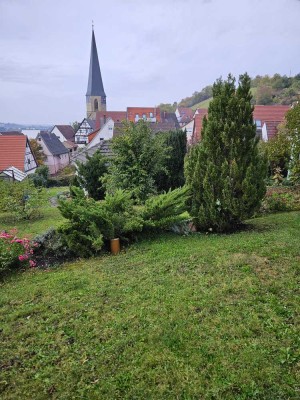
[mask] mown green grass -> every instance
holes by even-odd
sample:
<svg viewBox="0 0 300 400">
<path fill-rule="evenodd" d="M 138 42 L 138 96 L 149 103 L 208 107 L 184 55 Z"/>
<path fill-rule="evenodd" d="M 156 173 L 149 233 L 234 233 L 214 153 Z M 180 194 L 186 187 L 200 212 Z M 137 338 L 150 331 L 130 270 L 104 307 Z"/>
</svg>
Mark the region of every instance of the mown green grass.
<svg viewBox="0 0 300 400">
<path fill-rule="evenodd" d="M 117 256 L 108 256 L 78 261 L 50 271 L 31 271 L 8 277 L 1 285 L 0 311 L 1 331 L 1 389 L 0 396 L 4 399 L 268 399 L 297 399 L 297 362 L 299 358 L 299 336 L 297 316 L 300 301 L 297 296 L 300 255 L 299 245 L 300 213 L 294 212 L 269 216 L 251 221 L 249 230 L 230 235 L 214 235 L 196 234 L 186 237 L 165 234 L 143 240 L 131 246 Z"/>
<path fill-rule="evenodd" d="M 46 193 L 45 203 L 43 205 L 40 210 L 40 216 L 32 220 L 22 220 L 18 221 L 14 220 L 13 215 L 9 213 L 0 213 L 0 231 L 5 230 L 17 229 L 17 235 L 20 237 L 24 237 L 33 238 L 49 229 L 51 227 L 57 228 L 64 220 L 59 211 L 56 207 L 51 206 L 50 201 L 50 197 L 56 197 L 58 193 L 61 193 L 66 191 L 70 188 L 66 187 L 54 187 L 52 188 L 45 189 Z"/>
</svg>

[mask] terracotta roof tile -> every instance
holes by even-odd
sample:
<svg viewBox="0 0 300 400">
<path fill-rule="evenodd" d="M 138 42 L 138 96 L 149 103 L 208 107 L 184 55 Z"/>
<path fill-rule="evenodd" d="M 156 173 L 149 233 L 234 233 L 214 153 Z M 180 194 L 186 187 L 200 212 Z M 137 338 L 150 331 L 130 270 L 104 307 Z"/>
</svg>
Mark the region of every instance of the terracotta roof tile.
<svg viewBox="0 0 300 400">
<path fill-rule="evenodd" d="M 279 121 L 283 122 L 284 119 L 287 112 L 291 107 L 287 105 L 270 105 L 272 106 L 264 105 L 255 105 L 254 107 L 253 116 L 254 120 L 258 120 L 262 121 L 262 124 L 267 121 Z"/>
<path fill-rule="evenodd" d="M 265 123 L 267 131 L 268 140 L 272 139 L 277 133 L 278 131 L 278 126 L 283 122 L 281 121 L 267 121 L 263 122 Z"/>
<path fill-rule="evenodd" d="M 23 135 L 0 135 L 0 172 L 8 167 L 13 166 L 17 168 L 24 173 L 25 157 L 27 137 Z"/>
<path fill-rule="evenodd" d="M 121 122 L 127 119 L 127 115 L 126 111 L 98 111 L 96 114 L 96 118 L 95 129 L 97 129 L 102 128 L 109 118 L 113 120 L 115 122 Z"/>
<path fill-rule="evenodd" d="M 16 136 L 23 135 L 23 133 L 19 131 L 3 131 L 5 132 L 0 132 L 0 135 L 7 136 Z"/>
<path fill-rule="evenodd" d="M 150 118 L 156 118 L 156 122 L 161 122 L 161 113 L 160 108 L 156 107 L 127 107 L 127 120 L 133 122 L 135 122 L 136 116 L 138 114 L 140 119 L 142 119 L 142 116 L 145 115 L 147 119 Z M 152 116 L 150 116 L 150 113 L 152 113 Z"/>
<path fill-rule="evenodd" d="M 185 117 L 189 117 L 191 119 L 193 118 L 194 112 L 191 108 L 187 107 L 178 107 L 178 111 L 180 115 L 181 118 Z"/>
</svg>

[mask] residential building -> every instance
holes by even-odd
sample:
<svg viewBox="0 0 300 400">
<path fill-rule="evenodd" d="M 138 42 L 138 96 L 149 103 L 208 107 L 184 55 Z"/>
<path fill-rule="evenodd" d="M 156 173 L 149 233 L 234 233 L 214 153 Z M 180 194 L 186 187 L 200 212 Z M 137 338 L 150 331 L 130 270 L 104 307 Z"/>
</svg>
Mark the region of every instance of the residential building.
<svg viewBox="0 0 300 400">
<path fill-rule="evenodd" d="M 262 140 L 267 141 L 271 139 L 271 138 L 275 136 L 278 130 L 278 126 L 284 121 L 286 113 L 292 108 L 288 105 L 255 105 L 253 113 L 253 118 L 256 124 L 258 137 L 259 136 Z"/>
<path fill-rule="evenodd" d="M 110 119 L 117 123 L 128 120 L 127 119 L 127 112 L 125 111 L 98 111 L 96 114 L 96 118 L 95 129 L 101 129 L 106 123 L 108 119 Z"/>
<path fill-rule="evenodd" d="M 114 134 L 114 121 L 110 118 L 107 119 L 106 122 L 101 128 L 97 129 L 88 136 L 88 141 L 87 148 L 90 148 L 104 141 L 107 141 L 112 139 Z"/>
<path fill-rule="evenodd" d="M 45 155 L 46 155 L 45 165 L 47 165 L 49 169 L 49 173 L 52 175 L 56 174 L 58 171 L 68 165 L 70 161 L 69 149 L 67 149 L 54 133 L 46 132 L 41 132 L 37 137 L 37 141 L 41 146 Z"/>
<path fill-rule="evenodd" d="M 142 119 L 143 120 L 149 122 L 161 122 L 161 113 L 159 108 L 155 107 L 127 107 L 127 121 L 133 122 L 137 122 Z"/>
<path fill-rule="evenodd" d="M 197 109 L 197 113 L 195 113 L 194 118 L 194 123 L 192 136 L 191 140 L 191 144 L 194 144 L 201 140 L 201 133 L 203 122 L 204 115 L 205 116 L 207 116 L 208 110 L 206 109 Z"/>
<path fill-rule="evenodd" d="M 6 132 L 0 134 L 0 172 L 5 170 L 14 178 L 18 174 L 23 177 L 21 180 L 24 179 L 23 175 L 18 173 L 20 172 L 26 175 L 34 173 L 37 167 L 38 166 L 30 145 L 30 143 L 27 137 L 19 132 Z"/>
<path fill-rule="evenodd" d="M 181 127 L 185 125 L 192 120 L 194 116 L 194 112 L 191 108 L 187 107 L 177 107 L 176 111 L 175 112 L 177 119 Z"/>
<path fill-rule="evenodd" d="M 50 131 L 50 133 L 54 133 L 59 139 L 62 142 L 68 141 L 75 142 L 75 133 L 73 127 L 70 125 L 55 125 Z"/>
<path fill-rule="evenodd" d="M 85 146 L 88 142 L 88 135 L 92 133 L 96 128 L 96 121 L 89 118 L 84 118 L 82 122 L 80 124 L 75 134 L 75 143 L 79 145 L 79 147 L 81 147 Z"/>
<path fill-rule="evenodd" d="M 275 136 L 278 130 L 279 125 L 284 122 L 287 111 L 292 108 L 288 105 L 254 105 L 253 118 L 256 125 L 256 130 L 258 137 L 264 141 L 268 141 Z M 192 144 L 197 143 L 201 138 L 202 122 L 205 114 L 207 116 L 207 109 L 198 109 L 194 116 L 194 125 L 192 137 Z"/>
</svg>

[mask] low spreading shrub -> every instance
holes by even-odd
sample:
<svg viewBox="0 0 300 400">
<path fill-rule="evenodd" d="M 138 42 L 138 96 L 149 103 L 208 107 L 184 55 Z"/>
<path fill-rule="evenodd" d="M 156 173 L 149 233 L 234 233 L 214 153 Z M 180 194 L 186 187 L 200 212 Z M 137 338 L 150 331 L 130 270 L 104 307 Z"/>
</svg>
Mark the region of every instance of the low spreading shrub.
<svg viewBox="0 0 300 400">
<path fill-rule="evenodd" d="M 142 217 L 144 221 L 144 227 L 150 227 L 166 229 L 173 225 L 178 223 L 187 218 L 182 214 L 186 211 L 187 207 L 186 205 L 189 193 L 189 189 L 185 187 L 181 188 L 178 188 L 172 191 L 171 190 L 167 192 L 150 198 L 146 200 L 145 205 L 142 212 Z"/>
<path fill-rule="evenodd" d="M 72 197 L 72 201 L 60 201 L 59 208 L 62 214 L 68 221 L 59 230 L 68 246 L 75 254 L 83 257 L 87 257 L 97 253 L 102 249 L 105 241 L 117 237 L 124 237 L 129 234 L 138 231 L 142 229 L 142 220 L 134 210 L 132 201 L 129 194 L 123 191 L 119 190 L 112 195 L 107 195 L 104 201 L 96 201 L 91 198 L 86 198 L 83 191 L 79 188 L 73 186 L 71 191 Z"/>
<path fill-rule="evenodd" d="M 300 210 L 300 186 L 281 186 L 279 187 L 272 187 L 268 188 L 266 195 L 262 203 L 261 212 L 266 213 L 270 212 L 291 211 L 295 211 Z"/>
<path fill-rule="evenodd" d="M 36 248 L 35 249 L 35 261 L 38 267 L 46 267 L 56 265 L 61 263 L 67 260 L 74 258 L 74 254 L 69 248 L 58 231 L 51 227 L 47 231 L 42 234 L 35 237 L 34 240 Z"/>
<path fill-rule="evenodd" d="M 16 235 L 16 231 L 12 231 L 8 232 L 0 232 L 0 274 L 14 268 L 20 268 L 33 267 L 37 264 L 33 258 L 35 243 L 33 244 L 29 239 L 25 238 L 18 238 Z"/>
<path fill-rule="evenodd" d="M 124 240 L 129 240 L 144 230 L 151 228 L 168 229 L 173 224 L 183 219 L 181 215 L 186 209 L 185 205 L 188 194 L 187 189 L 177 189 L 161 195 L 153 197 L 147 200 L 145 206 L 134 206 L 131 193 L 121 190 L 114 191 L 114 194 L 106 194 L 105 199 L 100 201 L 85 197 L 84 193 L 79 187 L 71 187 L 71 200 L 64 200 L 60 201 L 59 208 L 62 214 L 68 221 L 59 228 L 62 238 L 73 253 L 82 257 L 88 257 L 98 253 L 103 247 L 107 240 L 118 237 Z"/>
</svg>

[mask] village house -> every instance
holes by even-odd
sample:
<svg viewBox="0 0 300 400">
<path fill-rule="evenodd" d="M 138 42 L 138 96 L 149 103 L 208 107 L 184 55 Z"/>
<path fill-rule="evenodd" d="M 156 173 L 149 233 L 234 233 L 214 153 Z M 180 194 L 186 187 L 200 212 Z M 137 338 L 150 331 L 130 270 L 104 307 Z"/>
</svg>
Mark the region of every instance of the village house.
<svg viewBox="0 0 300 400">
<path fill-rule="evenodd" d="M 191 108 L 187 107 L 177 107 L 175 114 L 179 123 L 180 126 L 182 127 L 192 121 L 194 116 L 194 112 Z"/>
<path fill-rule="evenodd" d="M 37 139 L 38 143 L 40 144 L 45 155 L 46 156 L 45 165 L 47 165 L 49 169 L 49 173 L 52 175 L 56 174 L 57 172 L 69 164 L 70 160 L 70 156 L 69 149 L 67 149 L 54 133 L 46 132 L 42 132 L 38 134 Z"/>
<path fill-rule="evenodd" d="M 84 118 L 80 124 L 75 134 L 75 143 L 79 145 L 79 147 L 81 147 L 85 146 L 88 142 L 88 135 L 92 133 L 96 128 L 96 121 L 88 118 Z"/>
<path fill-rule="evenodd" d="M 253 117 L 256 124 L 257 129 L 257 133 L 263 141 L 267 141 L 274 137 L 278 130 L 278 126 L 284 121 L 286 113 L 292 108 L 288 105 L 255 105 L 253 113 Z"/>
<path fill-rule="evenodd" d="M 279 125 L 284 122 L 285 116 L 287 112 L 292 107 L 288 105 L 254 105 L 253 118 L 256 125 L 256 130 L 258 137 L 264 141 L 268 141 L 274 137 L 278 131 Z M 207 109 L 198 109 L 194 117 L 194 124 L 192 137 L 191 144 L 194 144 L 201 140 L 201 134 L 203 119 L 206 114 L 207 117 Z"/>
<path fill-rule="evenodd" d="M 59 139 L 62 143 L 66 141 L 69 141 L 74 142 L 75 140 L 75 133 L 73 127 L 70 125 L 55 125 L 50 131 L 50 133 L 54 133 Z"/>
<path fill-rule="evenodd" d="M 75 132 L 72 126 L 70 125 L 55 125 L 50 131 L 50 133 L 54 133 L 63 144 L 69 151 L 70 155 L 76 152 L 78 148 L 78 144 L 75 143 Z"/>
<path fill-rule="evenodd" d="M 20 181 L 24 179 L 29 174 L 34 173 L 38 165 L 31 148 L 30 143 L 27 137 L 19 132 L 4 132 L 0 134 L 0 175 L 3 177 L 9 178 Z"/>
</svg>

